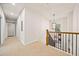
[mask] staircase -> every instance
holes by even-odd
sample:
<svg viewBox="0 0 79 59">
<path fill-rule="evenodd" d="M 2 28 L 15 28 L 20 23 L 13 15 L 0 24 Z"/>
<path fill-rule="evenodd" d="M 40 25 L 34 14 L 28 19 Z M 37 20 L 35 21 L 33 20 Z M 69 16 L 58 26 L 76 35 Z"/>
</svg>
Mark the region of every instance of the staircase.
<svg viewBox="0 0 79 59">
<path fill-rule="evenodd" d="M 48 46 L 49 45 L 53 47 L 68 53 L 74 56 L 78 56 L 78 43 L 79 33 L 75 32 L 54 32 L 46 30 L 46 45 Z"/>
</svg>

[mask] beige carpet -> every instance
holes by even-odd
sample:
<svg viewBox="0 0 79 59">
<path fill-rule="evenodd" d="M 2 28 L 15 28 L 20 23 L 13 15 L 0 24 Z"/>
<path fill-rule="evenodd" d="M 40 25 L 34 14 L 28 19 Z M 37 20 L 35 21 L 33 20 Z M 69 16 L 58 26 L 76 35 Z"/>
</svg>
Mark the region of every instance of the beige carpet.
<svg viewBox="0 0 79 59">
<path fill-rule="evenodd" d="M 31 44 L 25 45 L 27 46 L 22 45 L 20 41 L 15 38 L 7 38 L 9 39 L 5 40 L 4 44 L 0 47 L 0 55 L 3 56 L 68 56 L 69 54 L 63 52 L 51 47 L 52 46 L 44 46 L 41 44 L 39 43 L 41 42 L 35 42 Z"/>
</svg>

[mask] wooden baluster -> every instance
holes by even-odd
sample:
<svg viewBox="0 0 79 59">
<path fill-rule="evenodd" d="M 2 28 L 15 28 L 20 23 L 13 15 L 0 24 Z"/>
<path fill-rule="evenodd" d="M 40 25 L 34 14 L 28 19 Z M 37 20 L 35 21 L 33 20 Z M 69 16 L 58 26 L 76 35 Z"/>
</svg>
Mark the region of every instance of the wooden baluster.
<svg viewBox="0 0 79 59">
<path fill-rule="evenodd" d="M 76 48 L 75 53 L 76 56 L 77 56 L 77 34 L 79 34 L 79 33 L 76 33 L 76 32 L 61 32 L 59 33 L 59 32 L 52 32 L 50 31 L 50 33 L 54 33 L 54 38 L 53 41 L 54 41 L 54 47 L 58 47 L 58 50 L 60 48 L 61 49 L 61 45 L 63 48 L 62 49 L 65 50 L 67 52 L 68 51 L 69 54 L 71 50 L 70 50 L 70 46 L 72 50 L 72 55 L 73 55 L 73 48 L 74 46 L 73 46 L 74 44 L 73 44 L 74 42 L 73 42 L 73 39 L 74 37 L 73 36 L 75 34 L 76 35 L 76 41 L 75 44 L 76 45 L 75 48 Z M 48 35 L 49 35 L 48 30 L 46 31 L 46 45 L 48 45 Z M 61 42 L 61 35 L 60 35 L 60 38 L 59 38 L 59 34 L 62 34 L 63 35 L 63 41 Z M 58 42 L 57 45 L 55 45 L 56 44 L 55 39 L 58 40 Z M 70 42 L 72 42 L 72 46 L 70 45 Z M 70 36 L 71 34 L 72 36 Z M 69 40 L 72 40 L 72 41 Z M 56 35 L 55 34 L 56 33 Z M 61 43 L 63 43 L 61 44 Z M 68 35 L 67 34 L 68 34 Z M 72 38 L 72 39 L 71 39 Z M 60 45 L 59 45 L 60 44 Z M 58 45 L 58 46 L 57 46 Z M 68 47 L 68 48 L 67 48 Z"/>
<path fill-rule="evenodd" d="M 67 34 L 65 34 L 65 50 L 67 53 Z"/>
<path fill-rule="evenodd" d="M 64 33 L 63 35 L 63 52 L 64 50 Z"/>
<path fill-rule="evenodd" d="M 77 55 L 77 33 L 76 35 L 76 57 Z"/>
<path fill-rule="evenodd" d="M 58 39 L 57 44 L 58 46 L 57 46 L 59 50 L 59 36 L 58 37 L 59 33 L 58 32 L 57 37 L 57 41 Z"/>
<path fill-rule="evenodd" d="M 72 35 L 72 56 L 73 54 L 73 33 Z"/>
<path fill-rule="evenodd" d="M 70 33 L 68 36 L 68 53 L 70 53 Z"/>
<path fill-rule="evenodd" d="M 60 33 L 57 33 L 57 48 L 59 48 L 59 44 L 58 35 Z"/>
<path fill-rule="evenodd" d="M 57 32 L 56 35 L 55 46 L 57 49 Z"/>
<path fill-rule="evenodd" d="M 61 33 L 60 35 L 60 50 L 61 48 Z"/>
<path fill-rule="evenodd" d="M 54 32 L 54 37 L 53 42 L 54 40 L 53 44 L 54 42 L 54 48 L 55 46 L 55 34 Z"/>
</svg>

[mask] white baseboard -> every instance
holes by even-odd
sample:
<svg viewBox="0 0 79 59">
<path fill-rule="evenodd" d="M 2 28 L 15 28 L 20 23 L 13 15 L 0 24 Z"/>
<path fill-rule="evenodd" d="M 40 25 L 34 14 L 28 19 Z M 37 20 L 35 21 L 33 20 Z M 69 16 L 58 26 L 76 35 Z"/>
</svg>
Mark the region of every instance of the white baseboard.
<svg viewBox="0 0 79 59">
<path fill-rule="evenodd" d="M 24 41 L 22 41 L 22 44 L 25 45 Z"/>
<path fill-rule="evenodd" d="M 23 45 L 25 45 L 25 42 L 22 40 L 20 40 Z"/>
<path fill-rule="evenodd" d="M 20 41 L 24 46 L 25 44 L 25 42 L 16 36 L 16 39 Z"/>
<path fill-rule="evenodd" d="M 40 41 L 38 40 L 35 40 L 27 42 L 24 44 L 27 45 L 33 43 L 37 41 Z"/>
<path fill-rule="evenodd" d="M 40 40 L 33 40 L 28 42 L 21 40 L 20 39 L 21 42 L 24 46 L 30 44 L 34 42 L 38 41 Z"/>
</svg>

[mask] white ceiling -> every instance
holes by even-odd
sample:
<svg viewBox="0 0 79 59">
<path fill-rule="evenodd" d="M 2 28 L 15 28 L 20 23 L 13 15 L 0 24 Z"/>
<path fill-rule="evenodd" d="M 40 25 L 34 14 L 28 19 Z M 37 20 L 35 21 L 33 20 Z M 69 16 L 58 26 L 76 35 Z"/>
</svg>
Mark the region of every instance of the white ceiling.
<svg viewBox="0 0 79 59">
<path fill-rule="evenodd" d="M 36 12 L 42 16 L 47 19 L 51 19 L 54 12 L 56 14 L 56 18 L 62 17 L 70 12 L 74 9 L 75 4 L 73 3 L 48 3 L 42 4 L 44 3 L 40 4 L 37 4 L 39 3 L 35 4 L 31 3 L 33 4 L 26 4 L 25 6 L 30 8 L 32 10 Z"/>
<path fill-rule="evenodd" d="M 23 4 L 17 4 L 13 5 L 10 3 L 2 3 L 1 5 L 3 9 L 5 15 L 7 19 L 12 20 L 16 20 L 20 12 L 23 8 Z"/>
<path fill-rule="evenodd" d="M 16 20 L 19 14 L 24 7 L 27 8 L 32 8 L 30 9 L 45 17 L 52 17 L 52 15 L 55 11 L 56 17 L 57 15 L 60 16 L 60 14 L 64 14 L 69 12 L 72 11 L 75 4 L 69 3 L 71 4 L 65 3 L 40 3 L 42 4 L 38 3 L 17 3 L 14 5 L 13 5 L 9 3 L 2 3 L 1 5 L 3 9 L 6 16 L 6 18 L 7 18 L 11 20 Z M 13 15 L 10 14 L 13 13 Z"/>
</svg>

